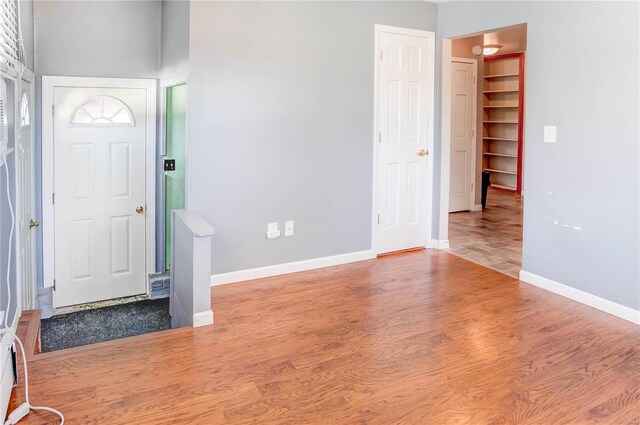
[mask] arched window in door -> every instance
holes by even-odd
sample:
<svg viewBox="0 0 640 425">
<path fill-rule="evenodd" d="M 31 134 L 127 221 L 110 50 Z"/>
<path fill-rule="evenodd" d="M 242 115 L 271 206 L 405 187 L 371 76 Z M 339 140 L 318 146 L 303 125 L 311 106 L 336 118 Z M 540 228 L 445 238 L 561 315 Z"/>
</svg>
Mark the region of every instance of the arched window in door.
<svg viewBox="0 0 640 425">
<path fill-rule="evenodd" d="M 100 96 L 93 96 L 85 100 L 77 107 L 72 115 L 71 121 L 71 125 L 75 127 L 122 127 L 135 126 L 133 115 L 127 105 L 119 99 L 111 96 L 102 95 Z"/>
<path fill-rule="evenodd" d="M 23 91 L 20 106 L 20 125 L 22 128 L 30 126 L 30 112 L 29 97 L 26 91 Z"/>
</svg>

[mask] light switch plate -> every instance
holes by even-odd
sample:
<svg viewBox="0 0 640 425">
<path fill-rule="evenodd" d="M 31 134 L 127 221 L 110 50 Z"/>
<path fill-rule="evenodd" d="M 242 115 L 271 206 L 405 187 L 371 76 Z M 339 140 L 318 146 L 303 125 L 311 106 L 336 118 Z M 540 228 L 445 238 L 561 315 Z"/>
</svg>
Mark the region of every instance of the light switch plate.
<svg viewBox="0 0 640 425">
<path fill-rule="evenodd" d="M 285 236 L 293 236 L 294 234 L 294 221 L 286 221 L 285 224 Z"/>
<path fill-rule="evenodd" d="M 556 126 L 544 126 L 544 142 L 547 143 L 556 143 L 556 132 L 557 134 Z"/>
</svg>

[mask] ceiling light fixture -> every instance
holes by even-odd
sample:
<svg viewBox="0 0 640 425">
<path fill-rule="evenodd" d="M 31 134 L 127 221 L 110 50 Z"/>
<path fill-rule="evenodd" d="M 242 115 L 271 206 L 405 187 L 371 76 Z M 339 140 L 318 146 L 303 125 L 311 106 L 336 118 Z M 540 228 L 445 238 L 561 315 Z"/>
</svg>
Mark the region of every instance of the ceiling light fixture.
<svg viewBox="0 0 640 425">
<path fill-rule="evenodd" d="M 488 56 L 493 55 L 499 51 L 499 49 L 503 46 L 497 45 L 486 45 L 482 50 L 482 52 L 484 56 Z"/>
</svg>

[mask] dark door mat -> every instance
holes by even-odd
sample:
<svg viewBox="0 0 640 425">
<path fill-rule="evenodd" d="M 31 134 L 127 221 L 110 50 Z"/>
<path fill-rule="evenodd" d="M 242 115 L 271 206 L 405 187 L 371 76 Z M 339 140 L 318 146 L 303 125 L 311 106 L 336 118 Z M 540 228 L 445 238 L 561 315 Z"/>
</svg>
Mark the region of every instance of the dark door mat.
<svg viewBox="0 0 640 425">
<path fill-rule="evenodd" d="M 146 300 L 83 311 L 59 315 L 41 321 L 41 352 L 48 352 L 106 341 L 153 332 L 171 329 L 171 319 L 169 313 L 169 298 L 158 300 Z"/>
</svg>

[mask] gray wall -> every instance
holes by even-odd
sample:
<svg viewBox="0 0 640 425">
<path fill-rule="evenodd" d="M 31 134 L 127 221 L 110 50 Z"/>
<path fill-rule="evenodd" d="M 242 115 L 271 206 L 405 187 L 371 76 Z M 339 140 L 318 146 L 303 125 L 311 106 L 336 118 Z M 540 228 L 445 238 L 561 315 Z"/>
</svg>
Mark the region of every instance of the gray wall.
<svg viewBox="0 0 640 425">
<path fill-rule="evenodd" d="M 426 2 L 193 2 L 191 6 L 188 139 L 187 154 L 187 203 L 215 227 L 213 269 L 217 273 L 365 250 L 371 248 L 372 156 L 374 61 L 374 24 L 382 24 L 435 31 L 437 6 Z M 282 232 L 285 220 L 296 220 L 295 236 L 269 241 L 264 236 L 267 222 L 278 221 Z"/>
<path fill-rule="evenodd" d="M 36 53 L 36 75 L 156 78 L 160 63 L 160 15 L 161 7 L 159 1 L 35 1 L 36 34 L 35 39 Z"/>
<path fill-rule="evenodd" d="M 527 90 L 525 116 L 525 179 L 523 269 L 635 309 L 640 309 L 640 231 L 639 128 L 639 39 L 638 20 L 639 6 L 637 2 L 446 2 L 439 6 L 438 26 L 440 39 L 526 22 L 528 26 L 526 77 Z M 544 125 L 557 125 L 558 144 L 544 144 L 542 138 Z"/>
<path fill-rule="evenodd" d="M 34 8 L 34 0 L 19 0 L 20 12 L 20 19 L 22 30 L 23 42 L 26 53 L 26 64 L 28 69 L 33 71 L 34 67 L 34 21 L 33 16 Z"/>
<path fill-rule="evenodd" d="M 188 76 L 189 54 L 189 40 L 190 2 L 181 0 L 162 1 L 161 14 L 161 64 L 160 81 L 162 85 L 170 85 L 185 82 Z"/>
</svg>

